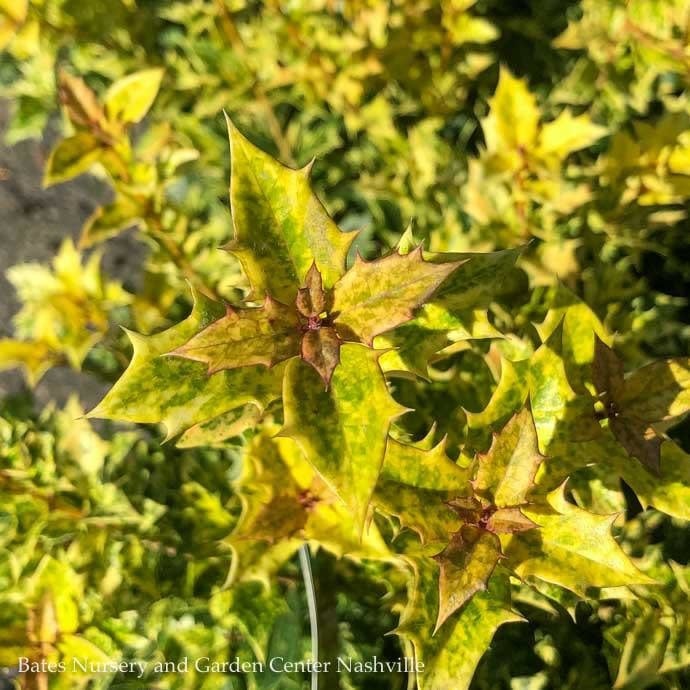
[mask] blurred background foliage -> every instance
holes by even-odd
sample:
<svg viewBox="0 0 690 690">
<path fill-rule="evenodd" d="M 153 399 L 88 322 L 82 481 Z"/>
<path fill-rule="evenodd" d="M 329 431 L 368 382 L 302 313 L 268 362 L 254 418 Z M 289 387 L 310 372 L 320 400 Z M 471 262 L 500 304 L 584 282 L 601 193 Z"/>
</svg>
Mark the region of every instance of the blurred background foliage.
<svg viewBox="0 0 690 690">
<path fill-rule="evenodd" d="M 431 251 L 484 251 L 526 246 L 518 268 L 493 289 L 486 327 L 513 334 L 505 347 L 528 354 L 538 342 L 535 325 L 573 293 L 585 302 L 615 337 L 630 369 L 656 357 L 687 355 L 690 336 L 688 210 L 690 199 L 690 2 L 686 0 L 416 0 L 0 0 L 0 92 L 12 110 L 4 138 L 9 145 L 56 128 L 60 135 L 44 171 L 47 186 L 90 172 L 106 182 L 113 194 L 82 227 L 79 248 L 66 238 L 51 265 L 21 264 L 7 274 L 23 306 L 14 319 L 15 337 L 0 340 L 0 367 L 21 366 L 33 384 L 50 368 L 68 365 L 111 383 L 123 372 L 131 352 L 116 323 L 150 334 L 179 320 L 191 307 L 187 282 L 208 296 L 236 300 L 248 287 L 236 260 L 216 248 L 232 237 L 227 200 L 229 161 L 223 109 L 254 142 L 290 166 L 312 165 L 312 184 L 342 230 L 361 229 L 355 248 L 371 257 L 396 245 L 406 228 Z M 9 665 L 39 638 L 47 658 L 68 646 L 96 659 L 112 656 L 175 660 L 186 656 L 247 657 L 289 640 L 296 657 L 308 649 L 302 588 L 294 559 L 282 565 L 268 588 L 242 578 L 231 591 L 224 588 L 233 560 L 226 538 L 236 526 L 243 500 L 236 486 L 251 435 L 201 429 L 191 448 L 160 444 L 164 433 L 137 425 L 91 428 L 75 399 L 62 409 L 35 410 L 29 393 L 2 402 L 0 425 L 0 664 Z M 586 600 L 517 590 L 516 601 L 531 623 L 502 628 L 475 676 L 475 688 L 687 688 L 690 531 L 686 523 L 640 507 L 625 486 L 596 488 L 606 510 L 626 513 L 620 539 L 664 586 L 631 601 L 617 597 Z M 406 581 L 382 562 L 337 560 L 334 548 L 321 550 L 314 562 L 328 653 L 395 657 L 399 652 L 392 630 Z M 448 387 L 400 381 L 396 395 L 418 410 L 403 433 L 419 437 L 441 410 L 456 453 L 473 432 L 466 411 L 484 410 L 496 385 L 496 351 L 482 341 L 455 348 L 438 366 L 437 381 L 454 380 L 449 398 Z M 118 282 L 101 273 L 100 260 L 110 238 L 133 227 L 146 250 L 141 282 Z M 300 688 L 304 678 L 171 675 L 157 677 L 156 688 Z M 327 687 L 404 688 L 408 679 L 395 676 L 349 677 L 343 674 Z M 84 678 L 82 688 L 131 687 L 121 677 Z M 27 687 L 46 688 L 40 676 Z M 683 426 L 674 437 L 688 440 Z"/>
</svg>

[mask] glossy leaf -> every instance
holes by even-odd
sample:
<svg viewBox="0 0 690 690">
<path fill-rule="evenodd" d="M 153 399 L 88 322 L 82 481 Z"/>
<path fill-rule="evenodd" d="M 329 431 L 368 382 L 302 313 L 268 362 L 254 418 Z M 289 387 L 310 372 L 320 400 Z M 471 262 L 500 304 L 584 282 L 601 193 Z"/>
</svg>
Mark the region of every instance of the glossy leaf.
<svg viewBox="0 0 690 690">
<path fill-rule="evenodd" d="M 501 556 L 501 545 L 498 537 L 491 532 L 466 524 L 452 537 L 447 547 L 433 558 L 439 563 L 439 609 L 435 629 L 436 633 L 447 619 L 470 600 L 477 592 L 486 590 L 488 582 Z"/>
<path fill-rule="evenodd" d="M 519 622 L 521 618 L 510 610 L 510 588 L 506 577 L 497 573 L 489 582 L 487 591 L 478 593 L 432 637 L 433 623 L 439 610 L 438 577 L 438 567 L 429 559 L 414 562 L 415 576 L 410 588 L 408 603 L 401 618 L 397 634 L 410 641 L 414 649 L 416 659 L 424 663 L 424 671 L 417 674 L 417 682 L 421 690 L 467 690 L 472 680 L 476 666 L 489 646 L 496 631 L 501 625 L 512 622 Z"/>
<path fill-rule="evenodd" d="M 370 262 L 365 261 L 358 256 L 353 266 L 334 286 L 332 311 L 342 338 L 371 345 L 375 336 L 386 332 L 413 318 L 415 310 L 428 300 L 443 282 L 460 264 L 452 262 L 435 264 L 423 260 L 421 248 L 405 255 L 394 253 L 381 259 Z"/>
<path fill-rule="evenodd" d="M 182 345 L 172 350 L 169 354 L 204 363 L 210 375 L 222 370 L 228 370 L 257 365 L 271 367 L 298 354 L 301 334 L 296 313 L 288 307 L 267 296 L 261 308 L 235 308 L 227 305 L 225 315 L 202 330 Z"/>
<path fill-rule="evenodd" d="M 134 349 L 132 360 L 125 372 L 99 404 L 89 413 L 90 417 L 106 418 L 143 423 L 163 423 L 169 437 L 246 403 L 256 404 L 260 409 L 279 396 L 282 371 L 277 368 L 270 370 L 261 367 L 249 367 L 221 373 L 210 377 L 201 363 L 165 355 L 189 340 L 191 336 L 217 319 L 222 312 L 222 306 L 195 293 L 192 313 L 185 321 L 156 335 L 146 336 L 127 332 Z"/>
<path fill-rule="evenodd" d="M 653 580 L 641 572 L 621 549 L 611 535 L 611 529 L 616 516 L 603 516 L 592 514 L 567 502 L 562 487 L 549 495 L 549 508 L 523 508 L 524 514 L 537 525 L 538 529 L 503 537 L 502 542 L 507 565 L 521 577 L 535 577 L 566 588 L 584 597 L 589 587 L 611 587 L 641 584 L 653 584 Z"/>
<path fill-rule="evenodd" d="M 113 83 L 109 88 L 104 98 L 105 110 L 110 121 L 125 124 L 137 123 L 146 115 L 154 101 L 158 92 L 163 75 L 163 69 L 148 69 L 125 76 Z"/>
<path fill-rule="evenodd" d="M 309 169 L 293 170 L 284 166 L 249 142 L 228 119 L 231 154 L 230 198 L 234 232 L 234 239 L 226 248 L 238 257 L 249 279 L 255 300 L 267 294 L 285 303 L 292 303 L 312 264 L 316 264 L 326 287 L 331 287 L 344 274 L 346 254 L 355 235 L 342 233 L 331 219 L 309 187 Z"/>
<path fill-rule="evenodd" d="M 293 438 L 299 445 L 314 468 L 352 511 L 356 524 L 363 528 L 372 494 L 383 462 L 388 429 L 391 421 L 405 411 L 391 398 L 378 363 L 379 353 L 359 345 L 345 344 L 341 349 L 341 361 L 332 378 L 330 387 L 326 390 L 322 381 L 313 369 L 299 360 L 291 360 L 287 365 L 283 395 L 285 411 L 285 425 L 280 434 Z"/>
<path fill-rule="evenodd" d="M 477 473 L 473 483 L 474 490 L 498 507 L 518 506 L 526 502 L 529 493 L 533 485 L 538 468 L 543 459 L 539 452 L 536 432 L 533 419 L 529 409 L 525 408 L 511 419 L 501 431 L 495 435 L 491 447 L 486 455 L 479 455 L 477 462 Z"/>
</svg>

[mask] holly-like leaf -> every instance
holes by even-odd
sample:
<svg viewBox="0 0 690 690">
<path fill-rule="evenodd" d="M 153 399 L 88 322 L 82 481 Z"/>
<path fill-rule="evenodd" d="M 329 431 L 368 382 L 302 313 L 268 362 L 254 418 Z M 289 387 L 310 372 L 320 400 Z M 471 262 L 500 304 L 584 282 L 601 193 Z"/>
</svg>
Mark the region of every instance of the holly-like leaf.
<svg viewBox="0 0 690 690">
<path fill-rule="evenodd" d="M 329 388 L 325 391 L 323 382 L 313 369 L 297 358 L 287 363 L 283 394 L 285 417 L 285 425 L 280 434 L 293 438 L 302 449 L 308 460 L 333 490 L 349 507 L 358 526 L 363 527 L 371 498 L 383 462 L 388 430 L 391 420 L 406 411 L 391 398 L 378 363 L 379 353 L 360 345 L 346 344 L 341 347 L 341 361 L 334 374 Z"/>
<path fill-rule="evenodd" d="M 595 354 L 593 364 L 593 379 L 596 389 L 602 396 L 609 427 L 620 444 L 624 447 L 631 457 L 635 457 L 647 468 L 658 475 L 660 468 L 660 457 L 661 439 L 649 422 L 662 420 L 641 417 L 640 413 L 652 416 L 663 416 L 668 413 L 673 402 L 682 386 L 683 379 L 681 374 L 681 386 L 674 389 L 674 384 L 664 378 L 665 367 L 670 368 L 671 362 L 660 362 L 652 364 L 653 369 L 633 377 L 633 386 L 629 388 L 629 379 L 624 379 L 622 363 L 611 348 L 596 337 Z M 675 409 L 678 411 L 690 409 L 690 405 L 684 405 L 682 399 Z M 650 406 L 647 394 L 654 397 L 655 401 Z M 680 370 L 688 372 L 681 363 Z M 690 384 L 690 373 L 686 378 Z M 642 386 L 646 386 L 649 390 L 642 390 Z M 654 391 L 658 391 L 658 396 L 654 396 Z"/>
<path fill-rule="evenodd" d="M 520 508 L 516 507 L 501 508 L 491 513 L 486 523 L 486 530 L 495 534 L 509 534 L 531 530 L 537 527 L 535 523 L 523 514 Z"/>
<path fill-rule="evenodd" d="M 496 430 L 499 426 L 505 423 L 510 416 L 515 414 L 523 407 L 528 395 L 528 387 L 527 372 L 529 368 L 529 360 L 514 361 L 501 357 L 500 379 L 486 407 L 480 412 L 465 411 L 468 422 L 468 426 L 471 430 L 492 429 Z"/>
<path fill-rule="evenodd" d="M 255 404 L 250 403 L 233 409 L 207 420 L 200 422 L 186 430 L 180 437 L 175 445 L 179 448 L 188 448 L 204 446 L 222 445 L 226 440 L 239 436 L 244 432 L 257 426 L 262 416 L 261 410 Z"/>
<path fill-rule="evenodd" d="M 446 453 L 444 440 L 428 451 L 417 446 L 402 443 L 389 437 L 387 444 L 384 463 L 381 474 L 383 480 L 403 484 L 420 489 L 455 492 L 459 495 L 469 492 L 469 471 L 461 467 L 451 460 Z"/>
<path fill-rule="evenodd" d="M 267 296 L 261 308 L 238 308 L 227 306 L 225 316 L 211 324 L 178 348 L 172 350 L 170 354 L 207 364 L 208 375 L 224 370 L 256 365 L 271 367 L 298 354 L 301 334 L 296 313 L 291 309 Z"/>
<path fill-rule="evenodd" d="M 429 449 L 402 443 L 389 437 L 381 475 L 374 496 L 374 502 L 378 510 L 399 520 L 402 527 L 410 529 L 417 533 L 423 543 L 447 543 L 449 535 L 457 531 L 460 526 L 458 517 L 448 504 L 454 497 L 467 495 L 470 491 L 469 472 L 452 461 L 447 457 L 444 441 Z"/>
<path fill-rule="evenodd" d="M 662 441 L 653 428 L 644 424 L 641 420 L 626 416 L 619 415 L 609 419 L 609 426 L 617 440 L 630 456 L 639 460 L 643 466 L 658 476 L 660 472 L 661 457 L 660 452 Z"/>
<path fill-rule="evenodd" d="M 256 549 L 255 541 L 259 540 L 270 544 L 276 558 L 283 554 L 291 555 L 292 550 L 280 551 L 280 545 L 298 545 L 303 539 L 317 544 L 337 556 L 379 558 L 388 559 L 390 553 L 375 526 L 371 525 L 362 539 L 359 527 L 348 510 L 319 478 L 293 439 L 272 436 L 276 429 L 268 427 L 253 438 L 244 457 L 243 470 L 238 486 L 244 509 L 240 523 L 229 539 L 240 561 L 239 565 L 243 572 L 255 558 L 264 558 Z"/>
<path fill-rule="evenodd" d="M 593 448 L 583 450 L 593 457 L 597 457 L 625 480 L 635 493 L 643 507 L 653 507 L 669 515 L 685 520 L 690 520 L 690 456 L 674 443 L 667 440 L 661 444 L 661 458 L 659 475 L 653 475 L 639 463 L 632 461 L 610 434 L 603 439 Z"/>
<path fill-rule="evenodd" d="M 539 451 L 537 437 L 533 419 L 529 409 L 525 408 L 510 420 L 502 430 L 495 435 L 490 449 L 487 454 L 478 456 L 477 465 L 477 473 L 473 482 L 474 490 L 496 507 L 507 507 L 518 506 L 524 503 L 533 484 L 539 466 L 543 459 Z"/>
<path fill-rule="evenodd" d="M 394 371 L 411 372 L 423 378 L 427 378 L 429 361 L 437 352 L 440 358 L 444 356 L 444 348 L 450 344 L 475 339 L 502 338 L 501 333 L 490 323 L 484 310 L 476 310 L 453 313 L 441 304 L 427 303 L 420 308 L 414 318 L 393 331 L 376 338 L 374 343 L 377 348 L 393 348 L 382 356 L 381 364 L 385 371 Z"/>
<path fill-rule="evenodd" d="M 412 319 L 416 309 L 429 299 L 448 276 L 460 266 L 461 262 L 434 263 L 423 260 L 421 247 L 405 255 L 394 253 L 374 261 L 366 262 L 358 254 L 354 266 L 334 285 L 332 313 L 342 338 L 371 345 L 375 336 L 382 334 Z"/>
<path fill-rule="evenodd" d="M 600 394 L 604 394 L 612 401 L 617 400 L 621 395 L 624 385 L 623 379 L 624 375 L 623 365 L 619 358 L 615 355 L 614 351 L 595 334 L 595 349 L 593 363 L 593 381 L 595 388 Z"/>
<path fill-rule="evenodd" d="M 439 607 L 438 566 L 430 559 L 414 559 L 414 578 L 410 588 L 408 603 L 403 613 L 396 633 L 412 644 L 415 658 L 424 664 L 424 671 L 417 674 L 417 684 L 421 690 L 468 690 L 478 663 L 489 646 L 496 631 L 503 624 L 523 620 L 510 610 L 510 586 L 505 575 L 497 573 L 489 580 L 487 590 L 478 592 L 432 637 L 432 631 Z"/>
<path fill-rule="evenodd" d="M 595 438 L 602 432 L 594 414 L 594 399 L 584 392 L 579 395 L 573 390 L 568 377 L 562 351 L 563 326 L 559 325 L 531 357 L 528 376 L 530 395 L 530 406 L 538 436 L 540 452 L 557 460 L 568 462 L 568 458 L 559 454 L 564 444 L 576 441 L 585 441 Z"/>
<path fill-rule="evenodd" d="M 611 527 L 617 515 L 607 516 L 595 515 L 573 505 L 566 500 L 563 486 L 548 495 L 549 506 L 542 508 L 532 507 L 523 509 L 523 514 L 537 525 L 537 529 L 505 536 L 501 539 L 507 565 L 522 578 L 535 577 L 570 590 L 584 597 L 589 587 L 612 587 L 655 583 L 639 570 L 617 544 L 611 534 Z"/>
<path fill-rule="evenodd" d="M 619 407 L 630 415 L 643 420 L 649 424 L 666 423 L 677 419 L 690 411 L 690 358 L 680 358 L 654 362 L 630 373 L 625 379 L 624 389 L 617 399 Z"/>
<path fill-rule="evenodd" d="M 434 263 L 458 262 L 462 263 L 435 292 L 433 302 L 453 311 L 486 308 L 499 292 L 506 277 L 514 268 L 516 261 L 524 249 L 516 248 L 486 253 L 425 253 L 424 258 L 428 261 Z"/>
<path fill-rule="evenodd" d="M 590 146 L 607 134 L 607 129 L 594 123 L 586 113 L 574 117 L 569 110 L 563 110 L 556 119 L 543 125 L 539 134 L 538 149 L 541 156 L 555 156 L 560 162 L 571 153 Z"/>
<path fill-rule="evenodd" d="M 154 101 L 158 92 L 163 75 L 163 70 L 158 68 L 144 70 L 128 75 L 114 82 L 109 88 L 104 98 L 105 111 L 109 120 L 116 123 L 127 124 L 137 123 L 146 115 Z"/>
<path fill-rule="evenodd" d="M 327 298 L 323 285 L 322 276 L 314 262 L 308 272 L 305 278 L 305 286 L 299 289 L 295 303 L 296 307 L 300 314 L 307 318 L 312 317 L 317 317 L 328 309 Z"/>
<path fill-rule="evenodd" d="M 440 566 L 439 583 L 439 610 L 434 632 L 437 632 L 447 619 L 470 600 L 477 592 L 485 590 L 488 582 L 501 556 L 501 547 L 499 539 L 496 535 L 486 530 L 470 525 L 465 525 L 453 535 L 447 547 L 434 557 Z"/>
<path fill-rule="evenodd" d="M 23 341 L 11 339 L 0 339 L 0 370 L 17 367 L 21 367 L 30 386 L 34 386 L 50 368 L 59 363 L 62 359 L 60 353 L 53 350 L 47 343 L 39 341 Z"/>
<path fill-rule="evenodd" d="M 234 232 L 234 239 L 226 246 L 241 262 L 252 287 L 252 298 L 256 299 L 268 294 L 282 302 L 292 303 L 311 266 L 315 263 L 326 287 L 331 287 L 344 274 L 346 257 L 354 235 L 341 232 L 311 190 L 309 183 L 309 167 L 299 170 L 287 168 L 249 142 L 228 119 L 231 154 L 230 200 Z"/>
<path fill-rule="evenodd" d="M 203 421 L 211 419 L 231 409 L 251 402 L 262 410 L 270 401 L 279 397 L 282 368 L 245 367 L 209 377 L 203 364 L 186 359 L 164 355 L 188 341 L 191 336 L 217 319 L 224 309 L 221 305 L 195 293 L 193 311 L 186 320 L 158 334 L 147 337 L 128 331 L 135 352 L 127 369 L 101 402 L 90 412 L 88 416 L 143 423 L 164 423 L 169 438 Z"/>
</svg>

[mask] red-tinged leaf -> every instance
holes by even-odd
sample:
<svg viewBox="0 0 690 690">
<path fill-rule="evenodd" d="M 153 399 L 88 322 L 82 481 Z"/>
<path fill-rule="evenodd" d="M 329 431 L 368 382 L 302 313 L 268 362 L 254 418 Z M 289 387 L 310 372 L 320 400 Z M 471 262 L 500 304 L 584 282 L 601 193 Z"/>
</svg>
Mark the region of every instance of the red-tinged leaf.
<svg viewBox="0 0 690 690">
<path fill-rule="evenodd" d="M 530 530 L 537 527 L 536 523 L 531 520 L 523 514 L 519 507 L 510 507 L 508 508 L 501 508 L 492 513 L 486 522 L 486 529 L 495 534 L 510 534 Z"/>
<path fill-rule="evenodd" d="M 326 387 L 328 387 L 336 367 L 340 361 L 340 352 L 341 342 L 334 328 L 330 327 L 323 327 L 305 332 L 301 342 L 301 358 L 313 367 L 320 375 Z"/>
<path fill-rule="evenodd" d="M 485 530 L 466 524 L 454 535 L 446 548 L 434 558 L 440 565 L 439 586 L 439 608 L 435 629 L 435 633 L 450 616 L 471 599 L 474 594 L 487 588 L 487 583 L 501 556 L 501 546 L 497 536 Z"/>
<path fill-rule="evenodd" d="M 327 309 L 326 295 L 323 288 L 323 284 L 321 274 L 314 263 L 309 270 L 305 279 L 305 287 L 299 288 L 296 299 L 296 307 L 300 314 L 307 318 L 312 317 L 317 317 Z"/>
<path fill-rule="evenodd" d="M 58 88 L 59 98 L 69 119 L 76 127 L 89 130 L 96 135 L 106 136 L 107 120 L 105 113 L 94 92 L 90 89 L 82 79 L 61 70 L 58 77 Z"/>
</svg>

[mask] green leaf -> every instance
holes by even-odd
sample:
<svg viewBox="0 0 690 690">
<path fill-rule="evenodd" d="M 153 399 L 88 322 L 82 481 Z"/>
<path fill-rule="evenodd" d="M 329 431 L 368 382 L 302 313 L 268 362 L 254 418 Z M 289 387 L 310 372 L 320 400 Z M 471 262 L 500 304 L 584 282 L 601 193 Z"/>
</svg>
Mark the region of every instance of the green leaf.
<svg viewBox="0 0 690 690">
<path fill-rule="evenodd" d="M 266 295 L 263 306 L 259 308 L 238 308 L 227 306 L 225 315 L 202 330 L 185 343 L 169 353 L 173 355 L 204 363 L 210 375 L 220 371 L 255 365 L 262 365 L 269 368 L 298 354 L 301 335 L 297 313 Z"/>
<path fill-rule="evenodd" d="M 445 307 L 439 304 L 427 303 L 421 307 L 413 319 L 390 332 L 375 339 L 375 346 L 382 349 L 387 347 L 394 348 L 382 356 L 381 364 L 385 371 L 408 371 L 427 379 L 429 361 L 437 352 L 442 358 L 444 349 L 450 342 L 461 342 L 466 340 L 503 337 L 489 322 L 485 311 L 479 310 L 457 313 L 452 313 Z"/>
<path fill-rule="evenodd" d="M 560 326 L 562 330 L 562 341 L 560 351 L 565 362 L 565 366 L 570 384 L 576 392 L 584 392 L 591 383 L 592 365 L 595 354 L 595 336 L 607 345 L 611 345 L 612 339 L 599 319 L 589 306 L 575 294 L 560 284 L 551 289 L 547 302 L 549 309 L 545 320 L 536 327 L 542 342 L 546 342 Z"/>
<path fill-rule="evenodd" d="M 299 170 L 288 169 L 245 139 L 228 119 L 231 154 L 230 200 L 235 239 L 225 247 L 238 257 L 249 279 L 252 289 L 252 298 L 256 299 L 268 294 L 285 303 L 292 303 L 311 266 L 315 263 L 321 274 L 325 287 L 331 287 L 343 275 L 349 247 L 355 235 L 342 233 L 330 218 L 320 202 L 311 190 L 309 183 L 309 167 Z"/>
<path fill-rule="evenodd" d="M 137 123 L 146 115 L 153 103 L 159 90 L 164 71 L 160 69 L 147 69 L 126 76 L 113 83 L 109 88 L 104 99 L 105 110 L 110 121 L 125 124 Z"/>
<path fill-rule="evenodd" d="M 563 486 L 548 495 L 549 507 L 522 508 L 523 513 L 539 527 L 536 529 L 503 537 L 502 543 L 507 565 L 522 578 L 535 577 L 570 590 L 581 596 L 585 596 L 589 587 L 613 587 L 655 583 L 632 563 L 612 537 L 611 528 L 618 515 L 608 516 L 595 515 L 573 505 L 566 500 Z"/>
<path fill-rule="evenodd" d="M 644 507 L 650 506 L 669 515 L 685 520 L 690 520 L 690 456 L 673 442 L 662 442 L 660 467 L 658 476 L 652 475 L 636 462 L 631 462 L 629 457 L 623 453 L 619 445 L 609 436 L 599 446 L 589 450 L 585 447 L 584 452 L 594 458 L 598 458 L 615 472 L 620 475 L 633 490 Z"/>
<path fill-rule="evenodd" d="M 287 363 L 283 395 L 285 423 L 280 435 L 292 437 L 302 449 L 308 460 L 333 490 L 349 507 L 353 513 L 356 524 L 363 528 L 372 494 L 383 462 L 388 430 L 391 420 L 406 411 L 391 398 L 378 363 L 380 353 L 359 345 L 345 344 L 341 349 L 341 361 L 332 378 L 330 387 L 326 391 L 322 380 L 313 369 L 300 360 L 294 359 Z"/>
<path fill-rule="evenodd" d="M 458 532 L 454 534 L 445 549 L 434 557 L 440 566 L 439 585 L 439 608 L 434 633 L 436 633 L 449 617 L 469 601 L 477 592 L 486 590 L 488 582 L 501 556 L 501 546 L 499 538 L 489 531 L 470 525 L 464 525 Z"/>
<path fill-rule="evenodd" d="M 536 432 L 533 419 L 529 409 L 525 408 L 513 417 L 500 432 L 495 435 L 490 450 L 484 455 L 479 455 L 477 461 L 477 472 L 473 485 L 476 492 L 498 507 L 518 506 L 524 503 L 533 485 L 536 474 L 543 457 L 539 452 Z"/>
<path fill-rule="evenodd" d="M 458 530 L 460 523 L 457 516 L 447 503 L 459 495 L 466 495 L 470 492 L 469 472 L 448 458 L 443 441 L 430 450 L 402 443 L 389 437 L 387 444 L 383 467 L 374 496 L 374 502 L 378 510 L 388 515 L 395 516 L 403 527 L 416 531 L 423 543 L 436 542 L 447 543 L 449 536 Z"/>
<path fill-rule="evenodd" d="M 458 495 L 459 491 L 440 491 L 416 488 L 382 478 L 377 484 L 373 500 L 376 509 L 386 515 L 396 517 L 401 527 L 415 532 L 423 544 L 446 544 L 451 536 L 462 525 L 457 515 L 447 503 Z"/>
<path fill-rule="evenodd" d="M 489 646 L 496 631 L 503 624 L 523 620 L 510 610 L 510 586 L 506 577 L 497 573 L 489 582 L 487 591 L 478 593 L 432 637 L 432 633 L 439 606 L 438 567 L 431 559 L 414 560 L 415 576 L 410 588 L 408 603 L 402 615 L 397 633 L 412 643 L 417 661 L 424 664 L 424 670 L 416 675 L 419 690 L 468 690 L 478 663 Z"/>
<path fill-rule="evenodd" d="M 530 393 L 530 405 L 539 440 L 540 451 L 548 456 L 554 456 L 558 453 L 559 443 L 589 440 L 595 438 L 602 432 L 594 414 L 594 399 L 584 392 L 578 396 L 571 387 L 562 353 L 563 326 L 561 324 L 538 349 L 531 359 L 528 377 Z"/>
<path fill-rule="evenodd" d="M 187 319 L 163 332 L 148 337 L 128 332 L 134 351 L 132 360 L 122 376 L 104 398 L 87 416 L 143 423 L 164 423 L 168 438 L 197 424 L 247 403 L 252 403 L 261 409 L 280 395 L 281 368 L 267 369 L 256 367 L 249 367 L 220 373 L 209 377 L 201 363 L 175 357 L 163 356 L 189 340 L 190 336 L 214 321 L 222 312 L 223 306 L 195 293 L 193 310 Z"/>
<path fill-rule="evenodd" d="M 100 147 L 99 140 L 92 134 L 88 132 L 79 132 L 74 135 L 61 140 L 51 152 L 46 165 L 43 182 L 45 187 L 69 180 L 89 170 L 99 159 L 103 151 Z"/>
<path fill-rule="evenodd" d="M 486 428 L 495 430 L 500 425 L 504 424 L 509 417 L 517 412 L 524 404 L 528 395 L 528 383 L 527 374 L 529 366 L 529 360 L 522 360 L 515 362 L 505 358 L 501 358 L 501 372 L 498 384 L 485 408 L 480 412 L 465 411 L 470 429 L 477 430 Z"/>
</svg>

